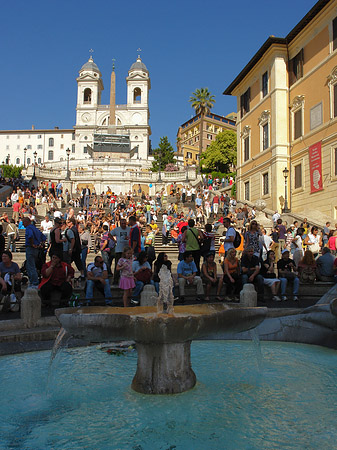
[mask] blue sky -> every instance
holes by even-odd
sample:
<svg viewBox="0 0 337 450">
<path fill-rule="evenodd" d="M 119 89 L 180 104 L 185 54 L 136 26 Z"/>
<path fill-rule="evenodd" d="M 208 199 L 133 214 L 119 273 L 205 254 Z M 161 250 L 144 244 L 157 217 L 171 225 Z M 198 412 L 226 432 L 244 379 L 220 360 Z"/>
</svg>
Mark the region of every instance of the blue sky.
<svg viewBox="0 0 337 450">
<path fill-rule="evenodd" d="M 256 2 L 249 0 L 234 1 L 216 0 L 209 2 L 197 0 L 170 1 L 166 2 L 158 0 L 130 1 L 100 0 L 93 1 L 61 0 L 13 0 L 1 3 L 2 23 L 0 29 L 1 70 L 0 79 L 2 90 L 0 105 L 0 129 L 28 129 L 34 124 L 36 128 L 71 128 L 75 123 L 75 113 L 77 89 L 75 80 L 81 67 L 89 59 L 89 49 L 94 49 L 93 57 L 102 74 L 105 88 L 102 98 L 103 105 L 108 103 L 112 58 L 116 59 L 117 90 L 115 99 L 118 104 L 126 104 L 126 87 L 125 78 L 132 63 L 136 60 L 138 47 L 142 49 L 141 56 L 150 73 L 152 88 L 150 92 L 150 123 L 152 130 L 152 146 L 156 147 L 161 136 L 167 136 L 175 148 L 177 128 L 194 114 L 188 101 L 192 92 L 201 87 L 207 87 L 217 100 L 213 110 L 217 114 L 225 115 L 237 109 L 235 99 L 221 94 L 270 35 L 284 37 L 313 6 L 317 0 L 260 0 Z"/>
</svg>

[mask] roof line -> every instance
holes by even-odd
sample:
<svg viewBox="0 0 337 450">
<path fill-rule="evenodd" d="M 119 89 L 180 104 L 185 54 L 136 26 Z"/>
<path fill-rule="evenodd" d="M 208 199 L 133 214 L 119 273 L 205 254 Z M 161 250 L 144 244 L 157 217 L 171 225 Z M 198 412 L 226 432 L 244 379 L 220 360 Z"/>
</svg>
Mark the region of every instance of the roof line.
<svg viewBox="0 0 337 450">
<path fill-rule="evenodd" d="M 288 34 L 285 38 L 281 38 L 272 36 L 269 37 L 239 74 L 225 90 L 222 95 L 231 95 L 233 90 L 244 78 L 256 64 L 261 58 L 268 49 L 274 44 L 278 44 L 289 45 L 292 41 L 305 27 L 326 5 L 332 1 L 330 0 L 319 0 Z"/>
</svg>

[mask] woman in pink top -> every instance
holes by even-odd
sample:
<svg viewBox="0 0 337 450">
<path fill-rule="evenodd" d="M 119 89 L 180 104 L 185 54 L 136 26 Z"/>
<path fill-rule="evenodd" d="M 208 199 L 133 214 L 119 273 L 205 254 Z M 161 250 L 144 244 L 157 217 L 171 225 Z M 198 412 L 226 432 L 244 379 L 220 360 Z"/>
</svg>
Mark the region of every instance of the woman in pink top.
<svg viewBox="0 0 337 450">
<path fill-rule="evenodd" d="M 328 248 L 330 249 L 332 254 L 335 255 L 336 255 L 336 249 L 337 251 L 336 244 L 337 234 L 337 230 L 335 231 L 330 231 L 329 236 L 328 244 Z"/>
<path fill-rule="evenodd" d="M 122 256 L 119 260 L 116 269 L 117 271 L 121 271 L 119 286 L 123 291 L 123 301 L 124 307 L 130 306 L 130 299 L 132 294 L 132 290 L 135 286 L 134 276 L 132 270 L 133 254 L 133 250 L 129 247 L 124 247 L 123 251 Z"/>
</svg>

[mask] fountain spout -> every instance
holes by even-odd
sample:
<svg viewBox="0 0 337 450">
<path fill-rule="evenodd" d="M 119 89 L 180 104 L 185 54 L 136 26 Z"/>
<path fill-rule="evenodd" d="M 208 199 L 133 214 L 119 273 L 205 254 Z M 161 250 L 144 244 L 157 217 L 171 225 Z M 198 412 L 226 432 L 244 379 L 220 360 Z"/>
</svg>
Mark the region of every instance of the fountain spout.
<svg viewBox="0 0 337 450">
<path fill-rule="evenodd" d="M 162 265 L 158 275 L 160 279 L 159 294 L 157 302 L 157 314 L 173 314 L 174 310 L 173 303 L 174 305 L 173 286 L 173 280 L 170 272 L 166 265 Z"/>
</svg>

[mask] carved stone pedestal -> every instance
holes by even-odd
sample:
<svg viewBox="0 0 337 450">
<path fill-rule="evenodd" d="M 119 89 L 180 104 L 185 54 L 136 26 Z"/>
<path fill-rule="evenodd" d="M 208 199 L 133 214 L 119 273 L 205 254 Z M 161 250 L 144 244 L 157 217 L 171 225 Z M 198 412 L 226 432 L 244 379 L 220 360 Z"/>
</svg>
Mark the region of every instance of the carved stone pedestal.
<svg viewBox="0 0 337 450">
<path fill-rule="evenodd" d="M 137 342 L 136 346 L 138 354 L 137 370 L 132 383 L 132 389 L 138 392 L 146 394 L 172 394 L 184 392 L 194 387 L 196 380 L 196 376 L 191 366 L 190 353 L 191 340 L 183 343 L 146 344 Z"/>
</svg>

